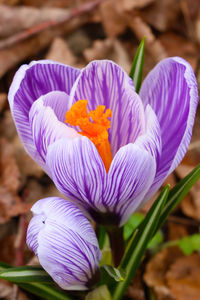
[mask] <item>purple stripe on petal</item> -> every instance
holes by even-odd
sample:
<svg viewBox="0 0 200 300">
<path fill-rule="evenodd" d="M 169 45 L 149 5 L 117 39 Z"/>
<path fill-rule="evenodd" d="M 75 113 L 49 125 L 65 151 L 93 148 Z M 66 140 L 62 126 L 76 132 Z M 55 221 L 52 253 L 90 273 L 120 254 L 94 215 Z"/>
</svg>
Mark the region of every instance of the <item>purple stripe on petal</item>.
<svg viewBox="0 0 200 300">
<path fill-rule="evenodd" d="M 102 197 L 107 175 L 104 165 L 94 144 L 86 137 L 83 137 L 67 141 L 63 139 L 55 143 L 49 147 L 46 160 L 48 168 L 51 172 L 51 176 L 55 184 L 60 191 L 71 200 L 81 207 L 87 214 L 87 209 L 91 207 L 103 211 L 105 211 L 102 201 Z"/>
<path fill-rule="evenodd" d="M 132 213 L 139 207 L 144 196 L 148 190 L 152 183 L 154 179 L 156 170 L 156 165 L 155 160 L 150 153 L 149 153 L 144 149 L 143 145 L 139 146 L 135 144 L 128 144 L 120 149 L 115 156 L 111 164 L 108 175 L 108 183 L 107 188 L 104 194 L 104 199 L 106 199 L 106 205 L 108 210 L 112 211 L 121 218 L 120 223 L 121 226 L 126 222 Z"/>
<path fill-rule="evenodd" d="M 174 58 L 169 58 L 162 61 L 151 71 L 143 83 L 141 89 L 140 94 L 145 106 L 150 104 L 156 114 L 160 124 L 162 141 L 162 154 L 157 162 L 157 171 L 155 179 L 151 188 L 146 196 L 147 201 L 161 185 L 168 174 L 172 172 L 182 159 L 186 151 L 190 141 L 198 99 L 197 85 L 194 73 L 190 65 L 184 60 L 176 57 Z"/>
<path fill-rule="evenodd" d="M 11 109 L 12 114 L 20 137 L 24 145 L 26 150 L 32 158 L 36 160 L 41 166 L 43 163 L 34 146 L 31 133 L 31 129 L 29 125 L 29 111 L 34 101 L 38 99 L 40 96 L 52 91 L 56 90 L 65 92 L 69 94 L 74 83 L 76 79 L 80 72 L 79 70 L 74 68 L 63 65 L 52 61 L 46 60 L 42 60 L 36 62 L 34 61 L 28 65 L 24 65 L 19 69 L 14 78 L 11 86 L 9 92 L 8 97 Z"/>
<path fill-rule="evenodd" d="M 106 60 L 94 61 L 87 65 L 81 72 L 74 85 L 70 95 L 71 103 L 83 99 L 88 99 L 88 110 L 95 110 L 98 105 L 104 105 L 112 110 L 111 127 L 109 131 L 109 138 L 113 156 L 121 146 L 128 144 L 130 142 L 134 142 L 139 135 L 144 131 L 144 112 L 142 103 L 140 97 L 136 94 L 132 81 L 122 68 L 110 61 Z"/>
<path fill-rule="evenodd" d="M 35 101 L 30 110 L 29 115 L 29 120 L 32 132 L 33 141 L 38 152 L 45 163 L 46 159 L 46 155 L 49 145 L 53 143 L 57 140 L 62 138 L 71 139 L 78 137 L 79 135 L 74 129 L 69 127 L 65 124 L 58 120 L 60 119 L 62 120 L 64 113 L 63 107 L 59 107 L 58 102 L 62 103 L 62 104 L 66 102 L 65 98 L 68 99 L 68 95 L 62 92 L 56 92 L 52 92 L 40 97 L 37 101 Z M 51 104 L 51 106 L 44 106 Z"/>
</svg>

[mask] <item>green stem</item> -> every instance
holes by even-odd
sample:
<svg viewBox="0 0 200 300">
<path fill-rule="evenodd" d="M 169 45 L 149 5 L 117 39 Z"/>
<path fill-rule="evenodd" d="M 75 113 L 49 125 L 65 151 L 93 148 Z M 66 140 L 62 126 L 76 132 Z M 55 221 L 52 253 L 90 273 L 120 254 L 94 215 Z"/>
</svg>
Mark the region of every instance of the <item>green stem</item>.
<svg viewBox="0 0 200 300">
<path fill-rule="evenodd" d="M 107 227 L 106 229 L 109 237 L 110 245 L 112 253 L 113 262 L 115 267 L 119 266 L 119 265 L 124 254 L 124 248 L 125 250 L 124 243 L 123 232 L 123 228 L 115 227 Z"/>
<path fill-rule="evenodd" d="M 179 242 L 179 240 L 171 240 L 173 241 L 169 241 L 165 243 L 164 243 L 159 247 L 159 251 L 164 249 L 167 248 L 175 246 L 178 246 Z"/>
</svg>

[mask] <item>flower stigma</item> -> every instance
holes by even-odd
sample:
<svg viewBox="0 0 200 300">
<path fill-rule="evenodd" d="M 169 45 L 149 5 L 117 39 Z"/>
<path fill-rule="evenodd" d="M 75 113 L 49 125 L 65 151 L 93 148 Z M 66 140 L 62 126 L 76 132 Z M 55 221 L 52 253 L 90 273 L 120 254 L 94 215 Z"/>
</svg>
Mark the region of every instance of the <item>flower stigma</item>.
<svg viewBox="0 0 200 300">
<path fill-rule="evenodd" d="M 80 100 L 73 104 L 69 111 L 67 111 L 65 116 L 66 118 L 65 123 L 74 126 L 79 126 L 80 130 L 79 134 L 87 137 L 93 142 L 97 149 L 99 154 L 101 157 L 105 167 L 107 173 L 108 171 L 112 160 L 112 156 L 111 147 L 108 138 L 109 136 L 108 131 L 111 121 L 107 118 L 111 118 L 112 114 L 111 109 L 105 109 L 105 105 L 98 105 L 96 109 L 89 112 L 87 110 L 87 100 Z"/>
</svg>

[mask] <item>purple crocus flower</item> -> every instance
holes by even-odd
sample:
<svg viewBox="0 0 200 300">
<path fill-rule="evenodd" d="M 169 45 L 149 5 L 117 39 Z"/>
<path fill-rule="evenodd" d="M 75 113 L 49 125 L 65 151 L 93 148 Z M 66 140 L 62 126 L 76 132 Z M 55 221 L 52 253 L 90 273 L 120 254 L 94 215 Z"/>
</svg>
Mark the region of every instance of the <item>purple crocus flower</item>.
<svg viewBox="0 0 200 300">
<path fill-rule="evenodd" d="M 101 255 L 95 233 L 90 223 L 80 210 L 72 203 L 61 198 L 55 197 L 42 199 L 36 202 L 32 208 L 32 211 L 34 215 L 29 225 L 27 235 L 27 243 L 30 249 L 34 251 L 43 267 L 60 287 L 66 290 L 85 290 L 92 286 L 99 278 L 99 268 L 98 266 L 101 259 Z"/>
<path fill-rule="evenodd" d="M 9 96 L 10 106 L 17 129 L 26 150 L 36 162 L 40 164 L 52 179 L 59 190 L 73 202 L 77 204 L 87 215 L 102 224 L 123 225 L 134 211 L 146 202 L 159 188 L 167 176 L 173 171 L 183 158 L 190 141 L 198 99 L 197 84 L 192 68 L 186 61 L 178 57 L 173 57 L 161 61 L 149 74 L 144 81 L 139 96 L 135 91 L 133 82 L 121 67 L 108 60 L 94 61 L 81 70 L 50 61 L 43 61 L 33 62 L 29 65 L 23 65 L 16 74 L 10 89 Z"/>
</svg>

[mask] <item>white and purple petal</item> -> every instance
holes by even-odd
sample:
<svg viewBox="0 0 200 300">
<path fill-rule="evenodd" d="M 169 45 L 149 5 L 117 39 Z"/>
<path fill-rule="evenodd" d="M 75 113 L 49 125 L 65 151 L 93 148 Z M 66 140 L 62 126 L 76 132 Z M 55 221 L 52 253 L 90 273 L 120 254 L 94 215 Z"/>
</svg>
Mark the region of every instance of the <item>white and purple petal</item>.
<svg viewBox="0 0 200 300">
<path fill-rule="evenodd" d="M 35 146 L 37 152 L 45 163 L 46 161 L 46 155 L 49 145 L 62 138 L 71 139 L 78 137 L 79 135 L 75 129 L 69 127 L 62 122 L 65 114 L 64 113 L 65 104 L 67 104 L 68 97 L 67 93 L 55 91 L 42 96 L 37 100 L 35 101 L 30 110 L 29 115 L 29 120 L 32 134 L 33 142 Z M 59 102 L 64 105 L 61 107 L 59 106 Z"/>
<path fill-rule="evenodd" d="M 58 63 L 52 61 L 46 60 L 39 61 L 34 61 L 27 65 L 22 65 L 16 74 L 11 85 L 8 96 L 9 101 L 11 110 L 15 123 L 18 133 L 23 143 L 26 150 L 32 158 L 36 160 L 41 166 L 43 163 L 34 146 L 30 127 L 29 122 L 29 112 L 33 102 L 37 100 L 41 96 L 46 94 L 52 91 L 62 91 L 68 94 L 70 94 L 71 89 L 76 79 L 80 72 L 80 70 Z"/>
<path fill-rule="evenodd" d="M 198 102 L 198 93 L 197 84 L 194 73 L 190 65 L 183 59 L 176 57 L 174 58 L 167 58 L 160 62 L 148 75 L 144 81 L 141 88 L 140 95 L 145 106 L 147 106 L 149 103 L 155 112 L 160 124 L 162 141 L 162 153 L 157 162 L 157 170 L 155 179 L 146 197 L 146 201 L 152 196 L 161 185 L 168 174 L 170 174 L 181 161 L 188 147 L 191 137 L 195 114 Z"/>
<path fill-rule="evenodd" d="M 62 193 L 72 201 L 73 201 L 87 213 L 90 208 L 94 208 L 100 211 L 106 211 L 103 202 L 103 192 L 105 188 L 107 174 L 102 160 L 94 144 L 86 137 L 82 137 L 72 140 L 63 139 L 56 142 L 49 147 L 46 159 L 48 169 L 49 168 L 51 177 L 57 187 L 60 191 Z"/>
<path fill-rule="evenodd" d="M 152 183 L 155 175 L 156 169 L 156 163 L 155 159 L 151 154 L 147 152 L 143 146 L 142 147 L 135 144 L 128 144 L 120 149 L 115 156 L 111 164 L 108 174 L 107 188 L 104 194 L 104 204 L 108 211 L 115 214 L 118 218 L 118 223 L 117 225 L 121 226 L 127 221 L 130 216 L 140 205 L 145 195 Z"/>
<path fill-rule="evenodd" d="M 51 276 L 61 288 L 68 290 L 84 290 L 88 288 L 88 284 L 98 270 L 98 265 L 101 258 L 101 253 L 99 249 L 97 240 L 92 226 L 80 210 L 72 203 L 64 199 L 55 197 L 39 200 L 33 207 L 34 216 L 29 225 L 27 235 L 27 244 L 37 255 L 41 265 Z"/>
<path fill-rule="evenodd" d="M 72 104 L 80 99 L 84 99 L 88 100 L 88 110 L 95 110 L 98 105 L 105 105 L 106 108 L 110 108 L 112 112 L 111 127 L 109 130 L 109 138 L 111 145 L 112 154 L 115 155 L 119 148 L 131 142 L 134 142 L 139 135 L 143 133 L 144 129 L 144 109 L 140 98 L 136 93 L 132 81 L 122 68 L 110 61 L 106 60 L 102 60 L 100 61 L 94 61 L 90 63 L 82 70 L 73 87 L 70 94 L 70 103 Z"/>
</svg>

